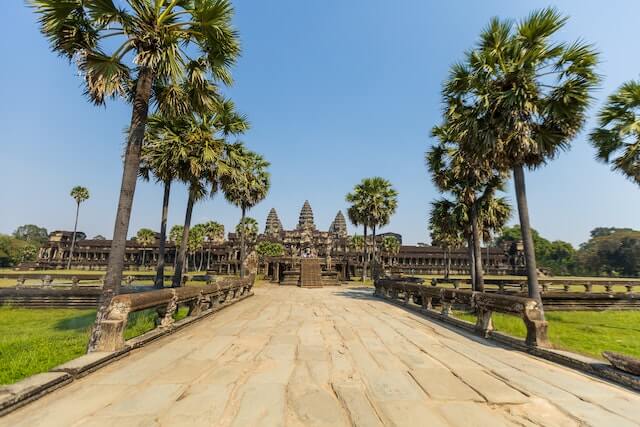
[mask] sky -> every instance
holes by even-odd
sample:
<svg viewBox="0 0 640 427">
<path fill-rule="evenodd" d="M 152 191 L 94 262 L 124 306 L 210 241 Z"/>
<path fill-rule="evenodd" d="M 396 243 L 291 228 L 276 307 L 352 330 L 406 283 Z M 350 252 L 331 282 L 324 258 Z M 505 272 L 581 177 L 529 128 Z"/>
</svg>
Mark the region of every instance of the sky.
<svg viewBox="0 0 640 427">
<path fill-rule="evenodd" d="M 338 210 L 346 210 L 345 196 L 363 177 L 380 176 L 390 180 L 399 194 L 398 209 L 386 231 L 401 233 L 405 244 L 429 241 L 427 227 L 429 205 L 438 195 L 424 166 L 424 153 L 433 142 L 429 131 L 441 118 L 440 89 L 451 65 L 462 58 L 492 16 L 520 19 L 536 8 L 554 6 L 571 17 L 557 40 L 570 41 L 581 39 L 594 44 L 602 56 L 598 71 L 603 77 L 584 130 L 573 142 L 571 149 L 545 167 L 526 174 L 531 223 L 546 238 L 569 241 L 575 245 L 588 240 L 590 230 L 598 226 L 639 227 L 640 189 L 593 158 L 595 152 L 585 135 L 594 124 L 593 117 L 608 95 L 627 80 L 638 78 L 640 59 L 638 51 L 640 4 L 637 0 L 595 1 L 518 1 L 334 0 L 312 1 L 286 0 L 236 0 L 234 24 L 239 31 L 244 52 L 233 70 L 234 86 L 225 91 L 248 117 L 253 128 L 240 138 L 253 150 L 262 153 L 271 164 L 272 185 L 268 198 L 249 212 L 263 227 L 269 209 L 275 207 L 285 228 L 295 228 L 304 199 L 310 200 L 318 228 L 326 231 Z M 52 230 L 73 228 L 75 203 L 68 193 L 75 184 L 89 188 L 92 197 L 81 206 L 79 228 L 90 237 L 99 234 L 111 238 L 122 173 L 123 130 L 130 120 L 131 107 L 119 101 L 109 101 L 105 107 L 95 107 L 83 95 L 82 82 L 74 66 L 52 53 L 37 27 L 35 14 L 20 0 L 3 1 L 3 24 L 0 28 L 0 155 L 0 233 L 11 233 L 21 224 L 34 223 Z M 130 236 L 143 227 L 159 229 L 162 187 L 152 182 L 138 182 L 129 231 Z M 217 219 L 230 231 L 238 221 L 240 213 L 219 195 L 195 205 L 193 223 Z M 171 197 L 169 225 L 182 223 L 186 204 L 186 188 L 175 184 Z M 516 204 L 511 182 L 506 195 Z"/>
</svg>

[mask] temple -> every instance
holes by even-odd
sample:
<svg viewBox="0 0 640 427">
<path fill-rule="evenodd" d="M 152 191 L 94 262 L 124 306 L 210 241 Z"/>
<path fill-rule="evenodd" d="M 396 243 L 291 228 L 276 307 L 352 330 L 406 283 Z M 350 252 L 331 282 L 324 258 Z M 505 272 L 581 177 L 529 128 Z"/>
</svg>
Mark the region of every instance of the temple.
<svg viewBox="0 0 640 427">
<path fill-rule="evenodd" d="M 275 209 L 271 209 L 267 216 L 263 233 L 258 236 L 257 242 L 268 241 L 281 244 L 284 250 L 283 256 L 258 258 L 257 272 L 280 284 L 297 284 L 300 280 L 300 259 L 315 258 L 320 260 L 323 279 L 328 283 L 340 282 L 361 274 L 364 263 L 364 256 L 361 248 L 355 248 L 348 233 L 346 220 L 341 210 L 337 212 L 327 231 L 321 231 L 317 229 L 312 208 L 309 202 L 305 201 L 300 211 L 297 225 L 292 229 L 285 229 Z M 379 249 L 379 260 L 385 269 L 408 274 L 422 274 L 443 275 L 447 257 L 443 249 L 435 246 L 421 245 L 401 245 L 397 253 L 387 253 Z M 235 233 L 230 233 L 223 242 L 205 242 L 201 250 L 191 256 L 191 270 L 200 269 L 216 274 L 237 274 L 240 269 L 240 257 L 239 240 Z M 21 269 L 49 269 L 64 268 L 68 260 L 73 232 L 55 231 L 50 234 L 49 241 L 40 248 L 36 262 L 22 264 Z M 111 240 L 97 239 L 87 239 L 84 233 L 78 232 L 72 263 L 74 268 L 92 270 L 106 269 L 111 244 Z M 513 274 L 521 271 L 523 265 L 522 250 L 515 248 L 486 248 L 482 250 L 484 269 L 491 274 Z M 158 258 L 158 242 L 152 245 L 145 246 L 134 240 L 129 240 L 126 247 L 125 268 L 132 270 L 154 268 Z M 450 253 L 451 274 L 469 274 L 469 268 L 467 248 L 459 248 Z M 165 259 L 166 265 L 172 265 L 176 255 L 176 245 L 169 240 L 166 244 Z M 380 241 L 386 236 L 394 236 L 402 243 L 402 236 L 395 233 L 383 233 L 375 240 Z M 368 240 L 369 258 L 371 258 L 372 240 Z"/>
</svg>

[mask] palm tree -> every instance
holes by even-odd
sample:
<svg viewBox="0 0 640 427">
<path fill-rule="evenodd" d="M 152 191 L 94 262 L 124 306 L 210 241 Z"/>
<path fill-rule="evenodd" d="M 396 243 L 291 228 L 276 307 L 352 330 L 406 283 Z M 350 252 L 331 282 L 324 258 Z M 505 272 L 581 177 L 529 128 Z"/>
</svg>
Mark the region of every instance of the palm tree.
<svg viewBox="0 0 640 427">
<path fill-rule="evenodd" d="M 205 235 L 209 244 L 218 244 L 224 241 L 224 225 L 214 221 L 209 221 L 204 223 Z M 209 246 L 207 253 L 207 270 L 211 269 L 210 268 L 210 259 L 211 251 Z"/>
<path fill-rule="evenodd" d="M 451 193 L 459 204 L 463 205 L 464 214 L 457 219 L 469 224 L 470 232 L 467 236 L 469 244 L 472 283 L 474 290 L 484 291 L 484 281 L 481 248 L 482 233 L 481 214 L 481 205 L 488 199 L 493 197 L 496 191 L 501 190 L 504 184 L 504 173 L 495 170 L 489 159 L 478 156 L 476 152 L 471 150 L 479 135 L 474 131 L 482 122 L 483 118 L 477 117 L 472 117 L 473 110 L 465 112 L 466 116 L 462 118 L 451 113 L 451 108 L 445 108 L 445 123 L 441 126 L 435 126 L 431 134 L 439 139 L 439 144 L 430 148 L 426 155 L 426 162 L 431 174 L 434 185 L 443 193 Z M 464 120 L 468 123 L 472 122 L 475 127 L 462 129 L 460 122 Z M 455 101 L 448 100 L 450 107 Z"/>
<path fill-rule="evenodd" d="M 204 244 L 206 236 L 206 229 L 204 224 L 196 224 L 195 226 L 191 227 L 189 235 L 188 247 L 188 251 L 192 257 L 193 268 L 198 270 L 199 272 L 202 268 L 203 260 L 204 259 L 203 252 Z M 196 268 L 196 255 L 199 250 L 200 252 L 200 259 L 199 263 Z M 187 269 L 188 271 L 188 264 Z"/>
<path fill-rule="evenodd" d="M 145 258 L 146 248 L 151 245 L 155 243 L 156 239 L 156 234 L 153 230 L 146 228 L 142 228 L 137 232 L 136 237 L 136 241 L 143 246 L 142 257 L 142 268 L 145 264 Z"/>
<path fill-rule="evenodd" d="M 41 31 L 49 41 L 53 51 L 76 63 L 85 80 L 87 94 L 92 102 L 102 105 L 107 97 L 122 96 L 132 101 L 132 113 L 124 159 L 124 169 L 107 272 L 103 288 L 103 295 L 96 319 L 96 324 L 101 322 L 112 297 L 119 289 L 123 271 L 126 240 L 149 105 L 155 83 L 175 84 L 192 64 L 204 65 L 208 73 L 225 84 L 231 84 L 230 68 L 240 51 L 236 32 L 231 25 L 233 10 L 228 0 L 170 1 L 126 0 L 127 7 L 117 7 L 113 1 L 71 2 L 67 0 L 30 0 L 38 15 Z M 100 329 L 94 327 L 88 348 L 92 352 L 99 338 Z M 112 52 L 105 51 L 112 46 Z"/>
<path fill-rule="evenodd" d="M 398 239 L 394 236 L 389 235 L 384 237 L 381 244 L 382 251 L 385 252 L 390 259 L 391 266 L 393 266 L 393 257 L 399 253 L 400 247 L 400 243 Z"/>
<path fill-rule="evenodd" d="M 376 232 L 378 228 L 389 224 L 391 216 L 394 214 L 397 207 L 397 198 L 398 194 L 396 190 L 392 188 L 391 183 L 383 178 L 379 177 L 365 178 L 362 182 L 367 195 L 366 214 L 368 218 L 367 222 L 371 225 L 372 231 L 373 247 L 373 264 L 377 267 Z"/>
<path fill-rule="evenodd" d="M 596 158 L 605 163 L 611 163 L 613 170 L 620 172 L 636 184 L 640 184 L 640 119 L 638 115 L 638 108 L 640 104 L 640 81 L 628 81 L 623 84 L 614 94 L 610 95 L 605 106 L 600 111 L 598 117 L 598 127 L 591 132 L 590 137 L 591 142 L 597 151 Z"/>
<path fill-rule="evenodd" d="M 431 203 L 432 207 L 429 218 L 429 229 L 431 233 L 432 244 L 441 247 L 444 252 L 444 278 L 448 279 L 450 275 L 451 259 L 451 250 L 462 246 L 465 234 L 464 219 L 461 217 L 466 210 L 455 203 L 449 200 L 443 198 Z M 472 276 L 474 274 L 472 269 Z"/>
<path fill-rule="evenodd" d="M 259 229 L 257 221 L 253 218 L 249 217 L 243 217 L 236 227 L 236 232 L 241 238 L 241 246 L 240 263 L 241 261 L 240 272 L 242 276 L 244 269 L 245 255 L 247 242 L 252 246 L 257 238 Z"/>
<path fill-rule="evenodd" d="M 74 229 L 72 237 L 72 242 L 68 259 L 67 266 L 68 271 L 71 267 L 71 263 L 74 251 L 76 239 L 77 228 L 79 212 L 80 204 L 88 199 L 89 199 L 90 195 L 88 189 L 81 186 L 73 187 L 70 193 L 71 197 L 76 201 L 76 213 L 75 218 Z"/>
<path fill-rule="evenodd" d="M 591 100 L 591 93 L 600 80 L 595 71 L 597 54 L 591 46 L 579 41 L 569 44 L 551 42 L 552 38 L 568 20 L 551 7 L 531 13 L 526 19 L 514 25 L 511 21 L 494 18 L 482 33 L 475 49 L 469 51 L 464 62 L 455 66 L 450 79 L 444 90 L 445 96 L 457 101 L 452 104 L 451 114 L 458 114 L 461 118 L 458 130 L 470 129 L 482 136 L 469 141 L 482 158 L 489 159 L 495 168 L 513 173 L 527 268 L 529 296 L 541 302 L 537 278 L 537 270 L 526 196 L 524 168 L 537 168 L 557 156 L 559 152 L 567 148 L 584 123 L 586 110 Z M 469 121 L 464 120 L 469 109 L 474 110 Z M 478 116 L 485 119 L 481 122 L 477 121 Z"/>
<path fill-rule="evenodd" d="M 228 201 L 241 209 L 241 219 L 240 223 L 244 223 L 244 219 L 247 211 L 263 200 L 267 195 L 270 185 L 270 175 L 267 171 L 269 164 L 261 155 L 247 150 L 240 144 L 235 144 L 234 150 L 236 155 L 234 157 L 237 161 L 231 165 L 234 172 L 226 175 L 222 182 L 221 188 L 224 193 L 225 197 Z M 244 234 L 240 232 L 240 247 L 241 251 L 240 258 L 241 263 L 240 274 L 241 278 L 245 276 L 244 265 L 246 255 L 245 238 Z"/>
<path fill-rule="evenodd" d="M 354 187 L 354 192 L 346 195 L 346 201 L 352 204 L 347 210 L 347 215 L 349 219 L 355 226 L 362 225 L 363 229 L 362 245 L 363 263 L 362 274 L 361 279 L 363 283 L 366 280 L 368 259 L 368 245 L 367 241 L 368 225 L 366 214 L 365 197 L 362 186 L 359 184 Z"/>
</svg>

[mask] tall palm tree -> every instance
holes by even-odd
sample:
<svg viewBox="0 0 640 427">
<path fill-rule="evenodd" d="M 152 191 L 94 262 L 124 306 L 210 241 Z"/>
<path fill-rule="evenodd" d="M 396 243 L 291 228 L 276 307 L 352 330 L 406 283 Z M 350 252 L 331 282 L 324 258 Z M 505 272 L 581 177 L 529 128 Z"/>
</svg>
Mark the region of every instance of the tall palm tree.
<svg viewBox="0 0 640 427">
<path fill-rule="evenodd" d="M 231 149 L 236 152 L 234 157 L 237 161 L 232 165 L 233 173 L 227 175 L 222 180 L 221 187 L 226 199 L 228 201 L 241 209 L 241 225 L 246 217 L 246 212 L 264 199 L 269 191 L 270 183 L 270 175 L 267 170 L 270 164 L 260 155 L 245 149 L 241 144 L 233 144 L 236 146 Z M 241 261 L 240 274 L 241 278 L 245 276 L 244 265 L 246 254 L 244 228 L 240 228 L 240 263 Z"/>
<path fill-rule="evenodd" d="M 352 204 L 347 210 L 347 215 L 352 224 L 356 226 L 362 225 L 363 229 L 362 246 L 363 264 L 361 280 L 364 282 L 367 276 L 368 254 L 368 240 L 367 242 L 369 224 L 366 214 L 366 198 L 361 184 L 359 184 L 354 187 L 354 191 L 346 195 L 346 201 Z"/>
<path fill-rule="evenodd" d="M 95 324 L 101 322 L 113 295 L 118 292 L 122 277 L 126 241 L 148 111 L 154 85 L 159 82 L 176 83 L 192 63 L 204 65 L 211 76 L 227 85 L 231 83 L 230 68 L 240 51 L 236 32 L 231 25 L 233 10 L 228 0 L 169 1 L 149 0 L 126 0 L 125 7 L 119 7 L 111 0 L 100 1 L 60 0 L 29 0 L 38 15 L 41 31 L 49 41 L 52 50 L 76 63 L 86 82 L 86 92 L 92 102 L 102 105 L 107 97 L 122 96 L 132 101 L 132 113 L 124 159 L 124 169 L 107 272 L 103 288 L 103 293 Z M 88 347 L 92 352 L 99 338 L 100 329 L 94 327 Z"/>
<path fill-rule="evenodd" d="M 151 245 L 155 243 L 156 239 L 156 234 L 153 230 L 146 228 L 142 228 L 137 232 L 136 237 L 136 241 L 143 246 L 142 257 L 142 268 L 145 264 L 145 258 L 146 248 Z"/>
<path fill-rule="evenodd" d="M 393 266 L 393 257 L 399 253 L 400 247 L 400 243 L 398 239 L 394 236 L 389 235 L 384 237 L 381 243 L 381 247 L 383 252 L 389 257 L 391 266 Z"/>
<path fill-rule="evenodd" d="M 469 51 L 463 63 L 456 65 L 444 92 L 446 96 L 456 100 L 452 105 L 452 114 L 458 114 L 464 118 L 468 109 L 474 110 L 470 122 L 461 121 L 459 130 L 472 129 L 482 137 L 470 141 L 481 156 L 490 159 L 496 168 L 513 172 L 519 216 L 525 252 L 529 296 L 541 302 L 537 276 L 537 270 L 526 195 L 524 168 L 535 168 L 543 165 L 569 146 L 570 141 L 579 131 L 584 123 L 586 111 L 591 101 L 591 93 L 600 80 L 595 70 L 599 58 L 593 47 L 580 41 L 568 44 L 551 41 L 568 20 L 551 7 L 531 13 L 528 17 L 514 25 L 512 21 L 493 18 L 473 50 Z M 477 117 L 485 118 L 480 124 Z"/>
<path fill-rule="evenodd" d="M 240 259 L 241 263 L 240 270 L 241 275 L 244 269 L 244 258 L 243 247 L 246 252 L 246 244 L 253 245 L 256 240 L 258 235 L 259 229 L 257 221 L 253 218 L 249 217 L 244 217 L 237 225 L 235 229 L 236 233 L 241 236 L 241 250 Z"/>
<path fill-rule="evenodd" d="M 462 133 L 459 126 L 460 118 L 449 113 L 453 110 L 445 107 L 445 123 L 441 126 L 434 127 L 432 134 L 439 139 L 439 143 L 431 148 L 426 155 L 427 166 L 431 173 L 434 184 L 441 192 L 453 194 L 457 202 L 463 205 L 465 213 L 458 218 L 469 224 L 470 233 L 468 237 L 470 254 L 471 273 L 473 288 L 478 291 L 484 291 L 484 276 L 481 251 L 482 229 L 480 207 L 487 199 L 492 198 L 495 192 L 502 189 L 504 182 L 504 173 L 495 170 L 489 159 L 479 156 L 471 149 L 478 136 L 476 132 L 466 127 Z M 468 122 L 472 122 L 477 127 L 482 118 L 471 117 L 472 112 L 466 111 L 467 117 L 463 118 Z"/>
<path fill-rule="evenodd" d="M 214 244 L 218 244 L 224 241 L 224 225 L 214 221 L 209 221 L 204 223 L 205 233 L 209 245 Z M 207 263 L 206 267 L 208 271 L 210 268 L 210 259 L 211 251 L 209 246 L 207 253 Z"/>
<path fill-rule="evenodd" d="M 465 214 L 466 209 L 461 209 L 456 203 L 443 198 L 435 201 L 431 203 L 432 206 L 429 217 L 429 229 L 431 233 L 432 244 L 441 247 L 444 252 L 444 278 L 448 279 L 450 275 L 451 259 L 451 251 L 463 245 L 465 233 L 464 220 L 461 216 Z"/>
<path fill-rule="evenodd" d="M 85 201 L 89 199 L 90 195 L 88 189 L 81 186 L 77 186 L 73 187 L 70 193 L 71 197 L 75 200 L 76 204 L 76 211 L 72 241 L 67 264 L 67 269 L 70 269 L 75 246 L 77 229 L 78 220 L 80 204 Z"/>
<path fill-rule="evenodd" d="M 590 137 L 591 142 L 597 151 L 596 158 L 602 162 L 611 164 L 613 170 L 620 172 L 636 184 L 640 184 L 640 118 L 637 111 L 640 106 L 640 81 L 627 81 L 616 92 L 609 96 L 606 104 L 598 114 L 598 127 L 591 132 Z"/>
<path fill-rule="evenodd" d="M 192 257 L 193 270 L 201 271 L 204 257 L 203 254 L 204 244 L 206 236 L 206 229 L 204 224 L 196 224 L 195 226 L 191 227 L 189 235 L 188 247 L 188 251 Z M 197 264 L 196 256 L 199 250 L 200 252 L 200 257 L 199 264 Z M 188 271 L 188 265 L 187 268 Z"/>
<path fill-rule="evenodd" d="M 377 255 L 377 248 L 376 233 L 378 228 L 389 224 L 391 216 L 394 214 L 397 207 L 397 198 L 398 194 L 389 181 L 381 177 L 365 178 L 362 183 L 368 196 L 367 209 L 366 210 L 372 230 L 372 234 L 373 244 L 372 248 L 373 252 L 373 262 L 376 268 L 378 264 Z"/>
</svg>

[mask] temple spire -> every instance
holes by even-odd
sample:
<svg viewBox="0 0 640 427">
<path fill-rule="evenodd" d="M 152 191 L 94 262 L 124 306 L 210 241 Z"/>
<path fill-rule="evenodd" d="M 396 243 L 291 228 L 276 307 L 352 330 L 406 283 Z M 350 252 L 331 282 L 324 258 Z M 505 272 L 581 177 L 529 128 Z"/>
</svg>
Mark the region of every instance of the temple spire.
<svg viewBox="0 0 640 427">
<path fill-rule="evenodd" d="M 316 228 L 315 226 L 313 212 L 308 200 L 306 199 L 300 212 L 299 218 L 298 229 L 308 229 L 315 230 Z"/>
<path fill-rule="evenodd" d="M 283 229 L 282 224 L 279 219 L 275 208 L 272 208 L 269 212 L 266 222 L 265 229 L 265 235 L 276 235 L 280 233 Z"/>
<path fill-rule="evenodd" d="M 337 214 L 329 229 L 329 232 L 336 235 L 340 237 L 347 237 L 347 227 L 346 220 L 341 210 Z"/>
</svg>

